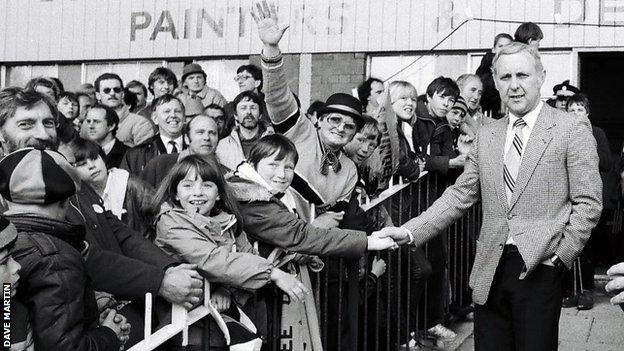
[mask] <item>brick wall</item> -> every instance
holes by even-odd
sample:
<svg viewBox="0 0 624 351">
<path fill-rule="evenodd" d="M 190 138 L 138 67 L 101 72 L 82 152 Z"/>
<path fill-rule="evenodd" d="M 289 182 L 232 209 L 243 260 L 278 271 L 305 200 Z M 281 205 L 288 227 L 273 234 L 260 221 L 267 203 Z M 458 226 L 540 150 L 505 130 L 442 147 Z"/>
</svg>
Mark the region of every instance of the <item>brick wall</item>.
<svg viewBox="0 0 624 351">
<path fill-rule="evenodd" d="M 361 53 L 344 53 L 339 54 L 312 54 L 311 101 L 318 100 L 324 101 L 333 93 L 341 92 L 351 94 L 351 90 L 359 85 L 364 80 L 365 74 L 365 55 Z"/>
<path fill-rule="evenodd" d="M 300 56 L 297 54 L 285 54 L 284 57 L 284 65 L 286 72 L 286 77 L 288 81 L 288 85 L 293 92 L 298 95 L 299 83 L 299 78 Z M 261 67 L 261 62 L 260 55 L 253 55 L 249 57 L 250 63 Z"/>
</svg>

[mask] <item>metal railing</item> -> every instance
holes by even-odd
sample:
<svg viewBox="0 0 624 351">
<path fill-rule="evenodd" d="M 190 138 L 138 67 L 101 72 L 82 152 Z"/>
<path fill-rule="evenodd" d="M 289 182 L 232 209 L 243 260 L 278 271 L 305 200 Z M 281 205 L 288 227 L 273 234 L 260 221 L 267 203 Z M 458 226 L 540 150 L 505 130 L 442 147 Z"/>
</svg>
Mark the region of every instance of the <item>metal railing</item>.
<svg viewBox="0 0 624 351">
<path fill-rule="evenodd" d="M 475 240 L 480 224 L 480 206 L 474 206 L 442 236 L 441 248 L 447 248 L 444 258 L 433 257 L 441 252 L 434 253 L 431 243 L 422 248 L 404 247 L 394 251 L 380 253 L 379 257 L 385 260 L 387 267 L 386 272 L 373 287 L 367 279 L 360 280 L 370 273 L 370 255 L 364 256 L 363 262 L 340 259 L 327 259 L 323 272 L 312 275 L 317 310 L 319 314 L 322 341 L 324 350 L 393 350 L 405 345 L 417 344 L 428 338 L 426 331 L 430 315 L 438 313 L 432 310 L 427 302 L 436 296 L 443 305 L 445 314 L 454 309 L 458 310 L 471 303 L 468 278 L 474 258 Z M 405 182 L 398 180 L 374 199 L 364 197 L 359 199 L 362 208 L 368 216 L 383 216 L 383 207 L 390 214 L 394 225 L 400 225 L 424 211 L 446 185 L 439 176 L 423 173 L 418 182 Z M 183 347 L 187 342 L 189 326 L 211 313 L 209 286 L 207 280 L 203 304 L 189 311 L 178 305 L 171 306 L 171 323 L 152 333 L 152 294 L 146 294 L 146 302 L 144 340 L 128 349 L 132 351 L 146 351 L 154 349 L 181 332 Z M 266 341 L 268 349 L 278 351 L 290 350 L 281 340 L 289 331 L 282 331 L 277 315 L 272 321 Z M 441 292 L 429 286 L 428 281 L 435 274 L 443 274 L 442 281 L 449 288 Z M 429 261 L 435 258 L 438 262 L 437 272 Z M 276 296 L 273 307 L 281 303 L 281 296 Z M 441 302 L 439 296 L 446 296 Z M 360 265 L 365 268 L 360 273 Z"/>
<path fill-rule="evenodd" d="M 210 303 L 210 286 L 208 281 L 204 279 L 204 296 L 202 304 L 190 310 L 186 310 L 183 306 L 176 304 L 171 304 L 171 323 L 161 327 L 157 331 L 152 332 L 153 299 L 151 293 L 146 293 L 144 319 L 144 339 L 127 350 L 131 351 L 148 351 L 153 350 L 178 334 L 182 332 L 182 346 L 186 346 L 188 342 L 188 327 L 193 324 L 212 313 L 214 310 Z"/>
<path fill-rule="evenodd" d="M 324 350 L 395 350 L 405 346 L 434 343 L 433 338 L 425 331 L 432 326 L 430 319 L 435 315 L 435 323 L 452 320 L 467 314 L 472 301 L 468 281 L 474 259 L 475 243 L 481 220 L 481 208 L 477 204 L 436 239 L 421 248 L 403 247 L 398 250 L 378 254 L 386 263 L 386 273 L 379 278 L 374 286 L 369 286 L 369 280 L 364 278 L 370 273 L 371 255 L 365 256 L 362 263 L 344 260 L 327 260 L 324 271 L 317 273 L 316 290 Z M 450 183 L 448 179 L 424 172 L 418 182 L 405 182 L 398 180 L 375 199 L 360 198 L 361 208 L 373 219 L 383 206 L 391 216 L 394 225 L 401 225 L 426 210 Z M 434 305 L 442 305 L 442 312 L 432 310 L 431 301 L 435 301 Z M 440 284 L 432 286 L 433 277 L 444 286 L 440 292 Z M 366 268 L 363 275 L 359 272 L 360 265 Z M 271 350 L 283 350 L 279 346 Z"/>
</svg>

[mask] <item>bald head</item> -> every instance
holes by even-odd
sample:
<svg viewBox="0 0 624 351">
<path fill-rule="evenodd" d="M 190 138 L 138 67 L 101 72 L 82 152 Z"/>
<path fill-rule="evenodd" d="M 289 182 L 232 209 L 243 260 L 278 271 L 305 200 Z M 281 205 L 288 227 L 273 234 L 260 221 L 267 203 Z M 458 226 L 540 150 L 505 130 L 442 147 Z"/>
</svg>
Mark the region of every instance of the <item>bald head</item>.
<svg viewBox="0 0 624 351">
<path fill-rule="evenodd" d="M 188 122 L 186 134 L 189 140 L 189 147 L 191 153 L 205 155 L 210 154 L 214 154 L 218 141 L 218 126 L 216 122 L 213 118 L 203 114 L 201 114 L 194 117 Z"/>
</svg>

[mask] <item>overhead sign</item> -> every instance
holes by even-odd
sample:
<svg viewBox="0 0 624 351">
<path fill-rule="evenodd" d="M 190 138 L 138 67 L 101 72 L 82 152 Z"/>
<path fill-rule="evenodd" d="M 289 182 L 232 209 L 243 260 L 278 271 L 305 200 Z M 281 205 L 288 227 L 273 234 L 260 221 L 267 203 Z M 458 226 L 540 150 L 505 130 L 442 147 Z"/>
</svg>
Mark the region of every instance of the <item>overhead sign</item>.
<svg viewBox="0 0 624 351">
<path fill-rule="evenodd" d="M 513 33 L 519 20 L 553 24 L 542 24 L 545 34 L 542 47 L 619 46 L 618 39 L 624 37 L 624 30 L 612 26 L 624 23 L 624 0 L 529 0 L 523 1 L 505 0 L 277 0 L 280 19 L 291 26 L 281 44 L 283 51 L 291 53 L 409 51 L 427 51 L 441 42 L 438 50 L 488 49 L 495 34 L 502 31 Z M 0 62 L 109 60 L 126 59 L 247 55 L 260 53 L 260 44 L 250 12 L 252 0 L 0 0 Z M 556 24 L 561 23 L 592 23 L 610 26 L 614 31 L 605 39 L 602 32 L 579 32 L 580 27 Z M 510 23 L 478 22 L 480 18 L 514 21 Z M 464 24 L 468 12 L 474 19 Z"/>
</svg>

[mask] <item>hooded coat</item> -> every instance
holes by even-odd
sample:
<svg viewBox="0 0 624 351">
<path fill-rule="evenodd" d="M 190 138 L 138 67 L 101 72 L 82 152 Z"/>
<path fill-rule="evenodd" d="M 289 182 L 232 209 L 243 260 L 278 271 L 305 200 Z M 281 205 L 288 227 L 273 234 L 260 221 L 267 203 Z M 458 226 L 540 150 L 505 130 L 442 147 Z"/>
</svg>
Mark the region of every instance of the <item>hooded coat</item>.
<svg viewBox="0 0 624 351">
<path fill-rule="evenodd" d="M 365 254 L 368 244 L 366 233 L 361 231 L 347 230 L 335 228 L 327 229 L 314 227 L 289 210 L 282 200 L 273 195 L 267 188 L 258 182 L 258 175 L 249 164 L 245 163 L 238 168 L 237 172 L 229 176 L 227 180 L 241 208 L 241 213 L 245 219 L 244 230 L 253 241 L 258 241 L 259 251 L 262 256 L 267 257 L 275 247 L 280 248 L 293 252 L 311 255 L 350 258 L 359 258 Z"/>
</svg>

